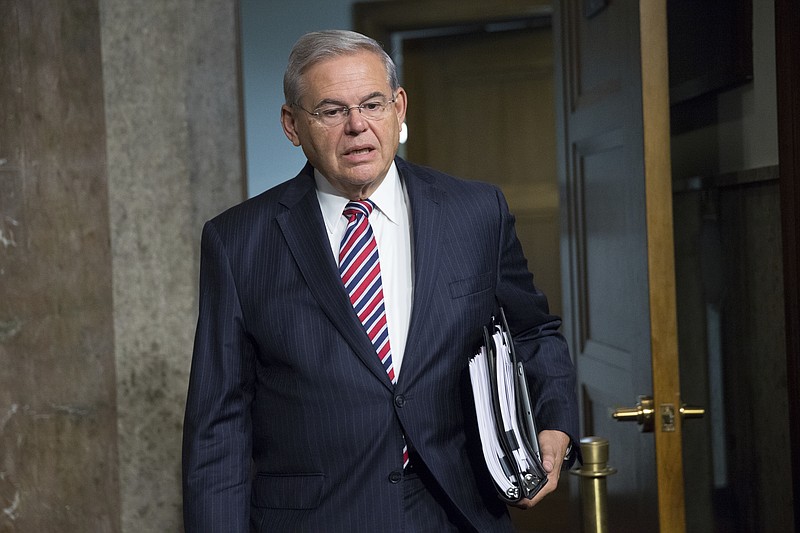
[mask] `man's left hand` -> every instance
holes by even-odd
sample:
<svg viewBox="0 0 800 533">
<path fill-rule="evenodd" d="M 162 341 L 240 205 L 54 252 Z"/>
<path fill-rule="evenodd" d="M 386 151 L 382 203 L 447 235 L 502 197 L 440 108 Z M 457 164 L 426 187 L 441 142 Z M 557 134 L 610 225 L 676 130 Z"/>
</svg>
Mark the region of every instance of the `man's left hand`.
<svg viewBox="0 0 800 533">
<path fill-rule="evenodd" d="M 533 499 L 524 499 L 514 505 L 519 508 L 526 509 L 532 508 L 548 494 L 554 491 L 557 487 L 563 462 L 570 442 L 568 435 L 560 431 L 554 430 L 543 430 L 538 435 L 542 461 L 544 468 L 547 473 L 548 481 Z"/>
</svg>

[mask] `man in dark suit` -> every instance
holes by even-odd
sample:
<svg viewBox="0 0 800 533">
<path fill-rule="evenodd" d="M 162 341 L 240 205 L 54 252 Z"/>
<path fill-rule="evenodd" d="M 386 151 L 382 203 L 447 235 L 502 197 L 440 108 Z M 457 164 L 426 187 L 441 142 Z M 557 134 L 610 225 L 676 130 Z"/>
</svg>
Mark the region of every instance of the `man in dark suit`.
<svg viewBox="0 0 800 533">
<path fill-rule="evenodd" d="M 481 454 L 467 364 L 481 342 L 482 327 L 503 307 L 532 388 L 543 460 L 550 479 L 542 492 L 519 506 L 531 507 L 556 487 L 562 463 L 578 433 L 574 373 L 564 339 L 558 334 L 559 319 L 549 314 L 545 297 L 534 286 L 504 198 L 495 186 L 460 180 L 395 157 L 408 97 L 399 85 L 392 61 L 374 41 L 356 33 L 335 31 L 307 34 L 294 47 L 284 81 L 286 99 L 281 118 L 286 137 L 305 152 L 309 162 L 297 177 L 223 213 L 205 225 L 202 240 L 200 307 L 184 428 L 184 515 L 186 532 L 298 531 L 323 532 L 512 531 L 507 509 L 497 497 Z"/>
</svg>

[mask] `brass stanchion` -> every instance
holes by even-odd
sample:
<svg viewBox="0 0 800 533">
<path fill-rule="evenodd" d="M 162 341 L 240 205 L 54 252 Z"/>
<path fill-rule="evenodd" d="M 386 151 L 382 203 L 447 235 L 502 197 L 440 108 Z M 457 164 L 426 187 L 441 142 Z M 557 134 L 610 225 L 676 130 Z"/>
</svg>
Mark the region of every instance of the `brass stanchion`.
<svg viewBox="0 0 800 533">
<path fill-rule="evenodd" d="M 608 440 L 600 437 L 589 436 L 581 439 L 581 450 L 583 458 L 583 463 L 580 469 L 569 472 L 580 477 L 580 490 L 583 513 L 583 533 L 608 533 L 607 494 L 606 477 L 616 473 L 616 469 L 607 466 L 608 456 Z"/>
</svg>

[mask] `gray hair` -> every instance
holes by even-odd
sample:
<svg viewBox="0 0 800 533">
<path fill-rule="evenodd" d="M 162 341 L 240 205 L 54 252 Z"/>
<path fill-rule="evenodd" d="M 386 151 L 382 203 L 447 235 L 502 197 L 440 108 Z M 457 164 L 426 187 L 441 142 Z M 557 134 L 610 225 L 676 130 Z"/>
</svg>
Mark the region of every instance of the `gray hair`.
<svg viewBox="0 0 800 533">
<path fill-rule="evenodd" d="M 298 40 L 291 51 L 287 68 L 284 75 L 284 93 L 287 106 L 297 104 L 302 93 L 305 89 L 302 77 L 306 70 L 324 60 L 365 51 L 376 54 L 384 63 L 390 88 L 394 93 L 399 87 L 399 83 L 395 64 L 377 41 L 358 33 L 344 30 L 327 30 L 325 31 L 307 33 Z"/>
</svg>

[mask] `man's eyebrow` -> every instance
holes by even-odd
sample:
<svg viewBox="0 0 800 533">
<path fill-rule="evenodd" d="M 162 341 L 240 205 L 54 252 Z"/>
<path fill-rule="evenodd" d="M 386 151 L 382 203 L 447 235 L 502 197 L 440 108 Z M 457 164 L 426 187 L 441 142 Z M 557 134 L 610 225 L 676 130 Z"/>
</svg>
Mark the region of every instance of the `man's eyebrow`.
<svg viewBox="0 0 800 533">
<path fill-rule="evenodd" d="M 315 109 L 324 106 L 329 106 L 346 107 L 350 105 L 340 100 L 327 98 L 322 100 L 316 104 Z M 380 91 L 376 91 L 364 97 L 359 101 L 362 103 L 375 98 L 379 97 L 386 98 L 386 95 Z"/>
<path fill-rule="evenodd" d="M 376 91 L 372 93 L 363 98 L 362 98 L 361 102 L 366 102 L 364 101 L 370 100 L 374 98 L 381 97 L 386 98 L 385 94 L 380 91 Z"/>
<path fill-rule="evenodd" d="M 324 99 L 322 100 L 316 104 L 315 108 L 317 108 L 328 105 L 340 107 L 345 107 L 347 104 L 341 101 L 333 99 Z"/>
</svg>

